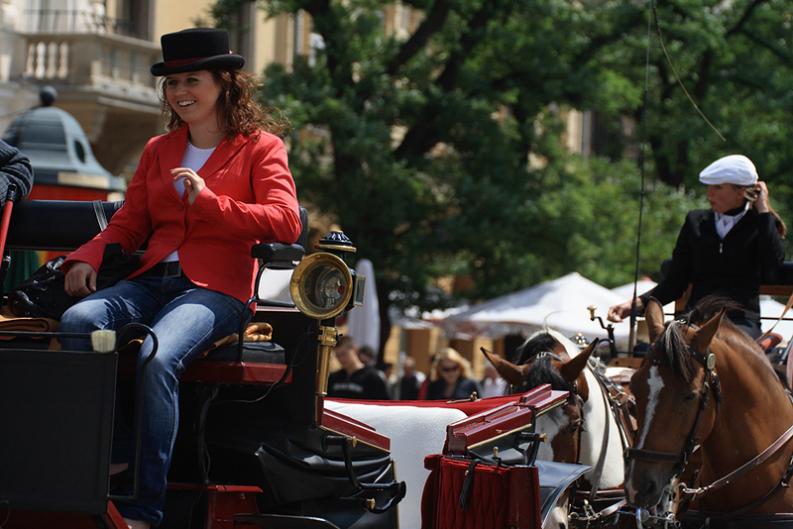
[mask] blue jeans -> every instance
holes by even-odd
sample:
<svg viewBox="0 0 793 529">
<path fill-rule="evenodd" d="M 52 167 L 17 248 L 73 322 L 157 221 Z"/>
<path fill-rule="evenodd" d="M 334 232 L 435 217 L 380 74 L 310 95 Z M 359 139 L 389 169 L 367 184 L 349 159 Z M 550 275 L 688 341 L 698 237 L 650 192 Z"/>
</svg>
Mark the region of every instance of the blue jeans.
<svg viewBox="0 0 793 529">
<path fill-rule="evenodd" d="M 156 525 L 162 520 L 168 471 L 178 426 L 179 378 L 189 364 L 215 341 L 238 330 L 243 303 L 230 296 L 195 286 L 184 276 L 172 277 L 142 276 L 129 281 L 122 281 L 111 287 L 91 294 L 65 312 L 60 323 L 61 332 L 82 333 L 102 329 L 117 329 L 130 322 L 140 322 L 152 327 L 159 343 L 156 355 L 146 368 L 143 381 L 145 387 L 143 416 L 140 485 L 138 502 L 118 505 L 123 516 L 131 519 L 144 520 Z M 86 339 L 62 339 L 63 350 L 90 350 L 90 341 Z M 146 338 L 141 346 L 138 361 L 139 366 L 152 350 L 152 338 Z"/>
</svg>

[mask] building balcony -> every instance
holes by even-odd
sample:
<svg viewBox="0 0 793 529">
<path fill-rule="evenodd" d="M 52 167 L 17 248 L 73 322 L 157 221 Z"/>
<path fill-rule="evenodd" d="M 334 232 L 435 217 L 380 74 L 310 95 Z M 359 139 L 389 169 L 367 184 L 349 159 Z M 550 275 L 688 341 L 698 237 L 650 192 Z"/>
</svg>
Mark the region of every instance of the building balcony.
<svg viewBox="0 0 793 529">
<path fill-rule="evenodd" d="M 76 16 L 67 22 L 54 20 L 51 25 L 59 31 L 42 31 L 47 27 L 27 20 L 27 29 L 37 29 L 29 32 L 5 32 L 0 39 L 12 45 L 3 48 L 14 51 L 5 57 L 0 56 L 0 110 L 6 112 L 23 109 L 28 103 L 19 104 L 19 99 L 3 102 L 3 84 L 7 93 L 29 92 L 33 101 L 41 85 L 51 85 L 59 92 L 55 105 L 73 115 L 83 127 L 100 163 L 114 174 L 120 174 L 139 153 L 147 139 L 161 131 L 160 106 L 156 81 L 149 72 L 150 65 L 160 60 L 160 48 L 152 42 L 104 30 L 114 29 L 104 23 L 86 27 L 87 22 Z M 77 32 L 88 27 L 92 32 Z"/>
</svg>

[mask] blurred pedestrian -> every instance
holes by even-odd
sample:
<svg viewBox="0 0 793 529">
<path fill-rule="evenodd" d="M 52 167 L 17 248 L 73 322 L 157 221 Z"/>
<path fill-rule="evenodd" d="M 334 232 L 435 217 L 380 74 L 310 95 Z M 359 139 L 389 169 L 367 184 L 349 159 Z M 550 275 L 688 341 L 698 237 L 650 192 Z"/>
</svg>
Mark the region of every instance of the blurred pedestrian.
<svg viewBox="0 0 793 529">
<path fill-rule="evenodd" d="M 501 396 L 505 395 L 507 387 L 507 383 L 498 373 L 493 365 L 488 363 L 485 367 L 484 377 L 481 381 L 482 394 L 481 395 L 483 398 Z"/>
<path fill-rule="evenodd" d="M 357 347 L 349 336 L 343 336 L 339 341 L 334 351 L 336 358 L 341 366 L 341 369 L 331 374 L 328 383 L 328 396 L 344 398 L 372 400 L 391 400 L 384 375 L 374 368 L 366 365 L 359 358 Z"/>
<path fill-rule="evenodd" d="M 448 400 L 469 399 L 475 392 L 479 397 L 483 393 L 478 383 L 472 379 L 471 364 L 454 349 L 448 347 L 436 353 L 431 374 L 432 381 L 429 383 L 426 400 Z"/>
<path fill-rule="evenodd" d="M 357 349 L 357 353 L 359 358 L 363 364 L 372 367 L 377 367 L 377 357 L 376 353 L 373 348 L 367 345 L 362 345 Z"/>
<path fill-rule="evenodd" d="M 412 357 L 406 357 L 403 367 L 403 374 L 399 382 L 398 389 L 398 394 L 397 398 L 401 400 L 419 400 L 419 391 L 427 376 L 422 372 L 416 370 L 415 361 Z"/>
</svg>

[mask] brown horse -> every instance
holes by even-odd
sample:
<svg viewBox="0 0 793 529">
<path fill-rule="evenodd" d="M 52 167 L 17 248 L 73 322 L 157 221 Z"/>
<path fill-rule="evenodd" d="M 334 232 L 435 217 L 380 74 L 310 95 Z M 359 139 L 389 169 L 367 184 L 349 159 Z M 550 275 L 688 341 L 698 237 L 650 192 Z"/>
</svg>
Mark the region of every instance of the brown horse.
<svg viewBox="0 0 793 529">
<path fill-rule="evenodd" d="M 793 451 L 793 404 L 760 348 L 746 335 L 724 318 L 725 308 L 716 313 L 713 299 L 704 301 L 711 306 L 697 306 L 689 321 L 674 321 L 665 325 L 662 306 L 651 298 L 645 311 L 652 345 L 644 364 L 631 379 L 631 387 L 637 401 L 639 426 L 636 448 L 627 451 L 625 491 L 629 501 L 638 507 L 649 507 L 657 504 L 668 484 L 681 473 L 698 445 L 701 455 L 700 488 L 684 490 L 684 496 L 693 496 L 702 512 L 710 513 L 715 518 L 745 514 L 793 513 L 793 489 L 787 487 Z"/>
</svg>

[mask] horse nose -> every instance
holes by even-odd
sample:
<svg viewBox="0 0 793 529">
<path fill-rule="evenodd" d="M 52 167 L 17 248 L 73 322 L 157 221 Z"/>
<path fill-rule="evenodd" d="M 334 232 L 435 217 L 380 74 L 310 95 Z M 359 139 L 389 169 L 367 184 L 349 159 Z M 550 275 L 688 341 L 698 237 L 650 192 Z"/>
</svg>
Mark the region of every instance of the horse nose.
<svg viewBox="0 0 793 529">
<path fill-rule="evenodd" d="M 635 495 L 635 505 L 645 508 L 655 506 L 660 499 L 661 492 L 661 488 L 656 480 L 650 478 L 641 484 Z"/>
</svg>

